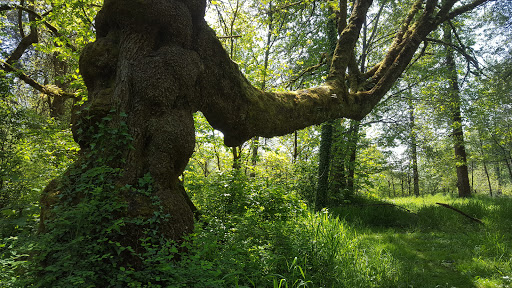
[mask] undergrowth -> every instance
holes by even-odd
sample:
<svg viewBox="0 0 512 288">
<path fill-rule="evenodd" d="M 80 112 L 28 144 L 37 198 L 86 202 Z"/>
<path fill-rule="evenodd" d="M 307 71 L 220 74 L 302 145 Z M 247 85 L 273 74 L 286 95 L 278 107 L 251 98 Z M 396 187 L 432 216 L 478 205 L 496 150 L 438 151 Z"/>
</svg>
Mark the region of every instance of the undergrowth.
<svg viewBox="0 0 512 288">
<path fill-rule="evenodd" d="M 194 174 L 186 175 L 186 187 L 201 214 L 194 233 L 182 243 L 174 243 L 162 238 L 157 223 L 171 220 L 160 211 L 160 199 L 153 194 L 151 175 L 147 174 L 136 185 L 120 187 L 114 183 L 123 171 L 108 165 L 105 157 L 88 157 L 96 163 L 78 163 L 67 172 L 74 183 L 61 183 L 60 201 L 68 204 L 54 207 L 54 218 L 46 224 L 47 233 L 35 234 L 38 223 L 36 206 L 26 210 L 22 217 L 15 213 L 2 218 L 0 249 L 0 287 L 320 287 L 510 287 L 512 272 L 512 199 L 479 197 L 460 199 L 442 195 L 388 199 L 382 200 L 360 196 L 320 212 L 312 212 L 300 198 L 299 186 L 275 182 L 268 177 L 250 178 L 239 171 L 202 177 Z M 126 216 L 127 205 L 120 194 L 152 199 L 155 217 L 141 219 Z M 130 137 L 122 127 L 116 131 L 106 131 L 111 138 L 119 137 L 118 145 L 129 145 Z M 134 240 L 139 244 L 136 249 L 128 240 L 130 227 L 143 227 L 144 233 Z M 435 202 L 444 203 L 482 221 L 482 225 L 455 211 L 439 206 Z M 101 156 L 118 157 L 114 146 L 102 152 Z M 137 259 L 131 265 L 124 259 Z"/>
</svg>

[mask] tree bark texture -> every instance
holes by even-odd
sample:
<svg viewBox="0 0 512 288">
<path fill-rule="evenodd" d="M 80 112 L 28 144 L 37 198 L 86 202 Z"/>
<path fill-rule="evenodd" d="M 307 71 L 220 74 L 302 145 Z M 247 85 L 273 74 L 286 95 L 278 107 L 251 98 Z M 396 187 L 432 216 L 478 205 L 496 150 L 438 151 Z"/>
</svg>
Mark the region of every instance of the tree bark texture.
<svg viewBox="0 0 512 288">
<path fill-rule="evenodd" d="M 331 161 L 333 138 L 333 131 L 334 121 L 328 121 L 322 125 L 321 134 L 321 138 L 319 150 L 318 174 L 317 190 L 315 204 L 315 209 L 319 211 L 327 206 L 329 197 L 329 179 L 331 168 Z M 327 22 L 326 28 L 325 30 L 327 38 L 327 42 L 330 55 L 334 55 L 337 43 L 338 33 L 336 19 L 331 18 Z M 338 22 L 343 22 L 346 18 L 339 17 Z M 329 9 L 329 14 L 333 14 L 332 9 Z"/>
<path fill-rule="evenodd" d="M 354 57 L 353 51 L 372 0 L 355 0 L 350 18 L 340 33 L 327 82 L 319 87 L 289 92 L 264 92 L 251 85 L 225 51 L 214 32 L 204 21 L 206 0 L 106 0 L 96 19 L 97 40 L 84 48 L 80 60 L 80 69 L 88 89 L 88 99 L 74 118 L 73 132 L 82 149 L 81 159 L 87 158 L 92 139 L 78 136 L 79 132 L 98 126 L 99 122 L 112 111 L 128 115 L 125 120 L 115 116 L 110 125 L 115 126 L 125 121 L 133 138 L 132 145 L 121 151 L 125 160 L 115 164 L 124 171 L 118 185 L 132 184 L 148 173 L 153 177 L 155 194 L 161 199 L 164 211 L 173 217 L 161 229 L 167 238 L 178 239 L 193 229 L 193 206 L 178 180 L 194 150 L 194 123 L 192 113 L 200 109 L 213 127 L 223 132 L 227 146 L 236 146 L 256 136 L 269 137 L 284 135 L 308 126 L 343 117 L 359 120 L 371 111 L 408 65 L 423 39 L 442 22 L 473 8 L 486 0 L 479 0 L 452 10 L 455 0 L 438 6 L 436 1 L 417 1 L 406 17 L 384 59 L 368 71 L 351 71 L 352 75 L 347 75 L 347 68 Z M 52 205 L 58 202 L 58 186 L 54 181 L 44 191 L 42 207 L 42 226 L 49 216 Z M 144 217 L 151 215 L 150 204 L 127 200 L 130 205 L 128 212 Z"/>
<path fill-rule="evenodd" d="M 335 121 L 336 125 L 334 127 L 333 136 L 334 140 L 332 150 L 332 166 L 331 170 L 332 184 L 332 190 L 334 195 L 346 196 L 345 195 L 347 187 L 347 167 L 349 164 L 347 158 L 348 144 L 349 140 L 350 140 L 348 136 L 349 134 L 343 125 L 344 119 L 339 122 Z"/>
</svg>

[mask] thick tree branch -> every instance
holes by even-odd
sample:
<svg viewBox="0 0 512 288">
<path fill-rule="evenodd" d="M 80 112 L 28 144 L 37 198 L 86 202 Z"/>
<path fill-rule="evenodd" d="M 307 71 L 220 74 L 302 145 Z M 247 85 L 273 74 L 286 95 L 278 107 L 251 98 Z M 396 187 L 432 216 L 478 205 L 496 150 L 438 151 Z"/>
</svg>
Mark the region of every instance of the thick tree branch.
<svg viewBox="0 0 512 288">
<path fill-rule="evenodd" d="M 367 12 L 373 1 L 371 0 L 357 0 L 354 4 L 351 16 L 346 26 L 341 33 L 338 42 L 332 61 L 330 72 L 327 78 L 328 81 L 336 81 L 338 86 L 343 90 L 347 90 L 345 82 L 345 76 L 347 68 L 354 56 L 354 49 L 358 39 L 363 24 L 366 18 Z"/>
<path fill-rule="evenodd" d="M 398 56 L 404 47 L 408 43 L 408 39 L 404 39 L 406 33 L 410 31 L 409 27 L 411 26 L 411 23 L 415 16 L 419 13 L 421 9 L 422 1 L 418 0 L 411 8 L 401 27 L 400 31 L 396 34 L 393 42 L 388 52 L 383 61 L 377 65 L 378 67 L 374 74 L 373 72 L 372 81 L 377 84 L 386 74 L 395 62 Z"/>
<path fill-rule="evenodd" d="M 12 64 L 20 59 L 28 48 L 39 41 L 39 37 L 38 32 L 35 26 L 34 27 L 34 22 L 36 18 L 33 14 L 29 14 L 30 30 L 30 34 L 25 36 L 24 29 L 22 23 L 19 23 L 20 29 L 20 35 L 22 35 L 22 39 L 18 45 L 6 61 L 8 64 Z M 31 6 L 33 6 L 33 0 L 31 2 Z"/>
<path fill-rule="evenodd" d="M 369 113 L 392 86 L 411 62 L 420 45 L 431 31 L 438 27 L 435 1 L 430 1 L 422 8 L 423 1 L 417 1 L 404 20 L 403 24 L 384 60 L 369 71 L 365 76 L 374 75 L 361 92 L 349 91 L 346 85 L 346 72 L 353 58 L 354 49 L 371 1 L 356 1 L 349 22 L 340 36 L 327 82 L 319 87 L 297 91 L 272 93 L 262 92 L 255 88 L 238 72 L 233 71 L 230 77 L 225 75 L 228 70 L 238 71 L 238 67 L 224 67 L 214 75 L 223 73 L 229 80 L 207 81 L 214 87 L 209 87 L 207 95 L 218 93 L 225 96 L 230 105 L 210 102 L 200 108 L 212 126 L 224 132 L 226 144 L 230 146 L 236 145 L 256 135 L 269 137 L 286 134 L 311 125 L 342 117 L 359 120 Z M 236 88 L 225 89 L 214 84 L 225 81 L 231 81 Z M 218 63 L 216 70 L 225 65 Z M 209 58 L 200 54 L 202 59 Z M 216 46 L 210 42 L 209 47 Z"/>
<path fill-rule="evenodd" d="M 5 63 L 12 64 L 20 59 L 28 48 L 39 41 L 37 31 L 31 31 L 31 33 L 23 38 L 22 39 L 14 50 L 10 55 L 6 61 L 7 62 Z"/>
<path fill-rule="evenodd" d="M 439 24 L 447 20 L 453 19 L 454 18 L 460 15 L 475 9 L 477 7 L 487 2 L 494 1 L 496 0 L 477 0 L 473 2 L 455 9 L 448 13 L 447 15 Z"/>
</svg>

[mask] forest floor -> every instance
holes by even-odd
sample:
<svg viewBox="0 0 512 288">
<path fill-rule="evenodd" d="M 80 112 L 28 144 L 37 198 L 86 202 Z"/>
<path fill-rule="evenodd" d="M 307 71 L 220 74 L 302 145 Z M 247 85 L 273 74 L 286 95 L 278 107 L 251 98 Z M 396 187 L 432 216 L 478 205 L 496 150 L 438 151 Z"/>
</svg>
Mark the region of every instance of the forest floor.
<svg viewBox="0 0 512 288">
<path fill-rule="evenodd" d="M 393 288 L 471 288 L 512 287 L 512 198 L 505 197 L 495 198 L 480 196 L 462 199 L 444 195 L 382 199 L 363 197 L 356 197 L 349 202 L 315 213 L 297 198 L 278 189 L 265 189 L 258 186 L 230 191 L 254 191 L 249 196 L 229 206 L 223 206 L 229 191 L 212 189 L 202 204 L 205 221 L 183 246 L 189 253 L 180 253 L 181 261 L 170 261 L 179 250 L 166 248 L 156 253 L 161 264 L 146 267 L 166 277 L 170 275 L 172 285 L 153 286 L 149 285 L 104 285 L 96 287 L 235 287 L 244 288 L 263 287 L 286 288 L 304 287 Z M 32 214 L 27 208 L 24 218 L 8 217 L 0 218 L 0 277 L 0 287 L 31 287 L 20 285 L 32 265 L 28 256 L 39 239 L 36 234 L 38 209 L 35 205 Z M 36 285 L 33 287 L 72 287 L 68 285 Z M 82 267 L 80 273 L 89 273 L 89 267 Z M 128 270 L 121 266 L 120 273 Z"/>
<path fill-rule="evenodd" d="M 354 225 L 360 236 L 361 246 L 372 246 L 387 252 L 394 260 L 395 269 L 399 270 L 399 278 L 396 284 L 401 287 L 457 287 L 461 288 L 474 287 L 512 287 L 512 199 L 506 198 L 475 197 L 470 199 L 459 199 L 446 196 L 437 195 L 433 196 L 395 198 L 382 202 L 348 205 L 334 210 L 338 215 L 349 223 Z M 435 203 L 448 204 L 466 215 L 440 205 Z M 481 223 L 466 216 L 481 220 Z M 391 203 L 398 206 L 386 204 Z"/>
</svg>

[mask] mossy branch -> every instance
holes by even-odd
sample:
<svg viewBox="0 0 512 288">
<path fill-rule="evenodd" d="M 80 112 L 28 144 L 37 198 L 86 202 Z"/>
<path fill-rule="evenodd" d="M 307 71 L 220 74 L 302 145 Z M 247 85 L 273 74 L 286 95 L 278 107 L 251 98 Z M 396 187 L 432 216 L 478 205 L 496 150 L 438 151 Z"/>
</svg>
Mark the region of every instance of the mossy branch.
<svg viewBox="0 0 512 288">
<path fill-rule="evenodd" d="M 68 99 L 71 98 L 77 98 L 76 94 L 64 91 L 60 88 L 56 86 L 52 85 L 45 85 L 41 84 L 26 74 L 22 71 L 16 68 L 4 61 L 0 60 L 0 68 L 5 71 L 15 73 L 16 77 L 23 81 L 30 86 L 43 94 L 48 95 L 54 97 L 63 97 Z"/>
</svg>

